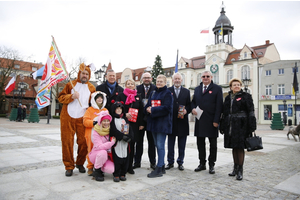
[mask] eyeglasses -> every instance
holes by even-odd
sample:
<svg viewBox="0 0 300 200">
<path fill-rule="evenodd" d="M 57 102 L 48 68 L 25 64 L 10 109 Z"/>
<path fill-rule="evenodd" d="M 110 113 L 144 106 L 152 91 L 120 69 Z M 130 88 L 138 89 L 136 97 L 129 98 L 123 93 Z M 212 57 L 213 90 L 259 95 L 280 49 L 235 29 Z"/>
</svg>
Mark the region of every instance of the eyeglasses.
<svg viewBox="0 0 300 200">
<path fill-rule="evenodd" d="M 202 76 L 202 78 L 208 78 L 212 77 L 208 75 L 206 76 Z"/>
<path fill-rule="evenodd" d="M 151 79 L 151 77 L 143 77 L 143 79 Z"/>
</svg>

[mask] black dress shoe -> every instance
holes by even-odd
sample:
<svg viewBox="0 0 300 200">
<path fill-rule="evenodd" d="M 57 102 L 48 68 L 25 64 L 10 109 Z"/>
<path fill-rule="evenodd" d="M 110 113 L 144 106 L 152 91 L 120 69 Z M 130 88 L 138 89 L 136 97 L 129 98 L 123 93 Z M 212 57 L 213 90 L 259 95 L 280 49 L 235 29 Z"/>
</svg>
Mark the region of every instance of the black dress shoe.
<svg viewBox="0 0 300 200">
<path fill-rule="evenodd" d="M 156 167 L 156 164 L 150 164 L 150 169 L 151 167 L 154 171 Z"/>
<path fill-rule="evenodd" d="M 76 165 L 76 168 L 78 168 L 80 173 L 85 173 L 86 171 L 86 170 L 83 165 Z"/>
<path fill-rule="evenodd" d="M 170 169 L 174 167 L 174 164 L 166 164 L 168 165 L 164 168 L 167 170 Z"/>
<path fill-rule="evenodd" d="M 204 170 L 206 170 L 206 166 L 201 164 L 193 171 L 198 172 Z"/>
<path fill-rule="evenodd" d="M 178 169 L 181 171 L 185 170 L 184 169 L 183 165 L 181 164 L 182 165 L 178 165 Z"/>
<path fill-rule="evenodd" d="M 215 174 L 215 170 L 213 166 L 210 166 L 209 169 L 209 173 L 211 174 Z"/>
<path fill-rule="evenodd" d="M 134 170 L 131 168 L 130 170 L 129 168 L 127 172 L 130 174 L 135 174 Z"/>
<path fill-rule="evenodd" d="M 135 163 L 137 164 L 134 164 L 132 168 L 134 169 L 142 167 L 141 166 L 141 164 L 139 163 Z"/>
<path fill-rule="evenodd" d="M 65 175 L 68 176 L 72 176 L 73 172 L 73 170 L 69 169 L 70 170 L 66 170 Z"/>
</svg>

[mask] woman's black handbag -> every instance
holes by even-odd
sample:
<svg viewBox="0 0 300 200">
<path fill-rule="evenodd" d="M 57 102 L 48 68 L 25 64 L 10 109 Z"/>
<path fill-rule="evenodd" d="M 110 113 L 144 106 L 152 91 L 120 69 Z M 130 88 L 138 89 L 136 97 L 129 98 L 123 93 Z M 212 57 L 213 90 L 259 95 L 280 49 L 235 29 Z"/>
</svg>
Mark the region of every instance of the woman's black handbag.
<svg viewBox="0 0 300 200">
<path fill-rule="evenodd" d="M 245 142 L 247 149 L 247 151 L 251 151 L 263 149 L 262 140 L 262 138 L 258 136 L 256 136 L 255 132 L 253 137 L 246 138 L 246 142 Z"/>
</svg>

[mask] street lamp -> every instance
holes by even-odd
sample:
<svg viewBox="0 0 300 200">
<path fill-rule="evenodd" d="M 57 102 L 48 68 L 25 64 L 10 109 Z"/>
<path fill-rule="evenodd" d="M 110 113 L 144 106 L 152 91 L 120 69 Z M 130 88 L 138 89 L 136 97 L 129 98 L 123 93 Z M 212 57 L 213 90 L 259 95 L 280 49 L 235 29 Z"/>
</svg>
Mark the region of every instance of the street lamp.
<svg viewBox="0 0 300 200">
<path fill-rule="evenodd" d="M 249 83 L 250 85 L 251 79 L 248 79 L 246 76 L 242 81 L 244 85 L 244 89 L 247 94 Z"/>
<path fill-rule="evenodd" d="M 286 109 L 286 101 L 284 98 L 283 103 L 284 105 L 283 118 L 284 125 L 286 126 L 287 122 Z"/>
<path fill-rule="evenodd" d="M 95 78 L 99 80 L 100 83 L 104 83 L 105 81 L 106 72 L 107 66 L 104 64 L 100 69 L 94 72 L 95 76 Z M 102 76 L 103 73 L 103 78 Z M 102 78 L 102 82 L 101 80 Z"/>
<path fill-rule="evenodd" d="M 25 83 L 24 82 L 20 82 L 18 85 L 18 89 L 13 91 L 13 94 L 17 96 L 19 100 L 18 104 L 19 103 L 23 104 L 22 103 L 23 94 L 25 96 L 26 91 L 25 91 L 27 88 Z"/>
</svg>

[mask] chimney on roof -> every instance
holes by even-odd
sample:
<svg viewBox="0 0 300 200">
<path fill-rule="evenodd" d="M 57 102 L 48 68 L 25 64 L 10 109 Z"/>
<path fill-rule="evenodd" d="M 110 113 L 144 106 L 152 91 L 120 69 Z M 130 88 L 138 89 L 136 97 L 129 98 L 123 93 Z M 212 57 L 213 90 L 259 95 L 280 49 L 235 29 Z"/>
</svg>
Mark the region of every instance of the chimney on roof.
<svg viewBox="0 0 300 200">
<path fill-rule="evenodd" d="M 268 40 L 266 40 L 266 45 L 269 45 L 270 43 L 270 41 Z"/>
</svg>

